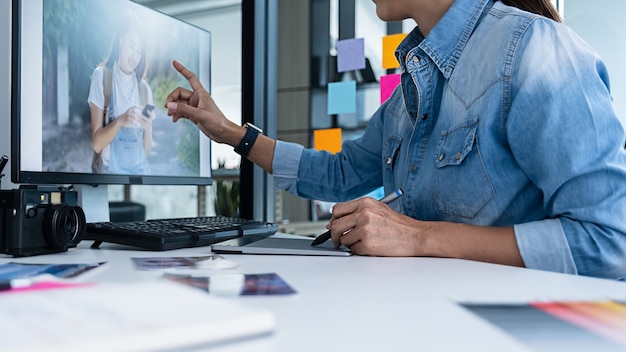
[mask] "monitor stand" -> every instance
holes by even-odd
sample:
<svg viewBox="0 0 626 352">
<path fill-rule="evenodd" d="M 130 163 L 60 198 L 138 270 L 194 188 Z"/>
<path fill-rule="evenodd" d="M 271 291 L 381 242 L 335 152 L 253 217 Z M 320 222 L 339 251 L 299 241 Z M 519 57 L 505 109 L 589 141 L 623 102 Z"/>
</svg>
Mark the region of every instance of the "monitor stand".
<svg viewBox="0 0 626 352">
<path fill-rule="evenodd" d="M 109 222 L 110 220 L 108 193 L 107 185 L 74 185 L 74 190 L 78 192 L 78 202 L 85 213 L 87 223 L 98 222 Z"/>
</svg>

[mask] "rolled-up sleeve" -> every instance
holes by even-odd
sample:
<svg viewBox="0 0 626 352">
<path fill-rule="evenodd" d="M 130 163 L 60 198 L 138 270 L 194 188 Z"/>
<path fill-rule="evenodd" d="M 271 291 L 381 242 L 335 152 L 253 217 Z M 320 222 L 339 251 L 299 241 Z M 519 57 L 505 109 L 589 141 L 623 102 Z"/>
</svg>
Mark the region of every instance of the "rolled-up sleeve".
<svg viewBox="0 0 626 352">
<path fill-rule="evenodd" d="M 569 245 L 560 222 L 558 219 L 549 219 L 547 220 L 527 223 L 514 226 L 516 240 L 523 260 L 526 267 L 549 271 L 561 272 L 571 274 L 578 274 L 577 268 L 571 253 Z"/>
<path fill-rule="evenodd" d="M 296 194 L 297 179 L 300 160 L 304 147 L 298 144 L 281 141 L 277 141 L 275 148 L 274 158 L 272 162 L 273 174 L 276 188 L 285 190 L 293 194 Z"/>
</svg>

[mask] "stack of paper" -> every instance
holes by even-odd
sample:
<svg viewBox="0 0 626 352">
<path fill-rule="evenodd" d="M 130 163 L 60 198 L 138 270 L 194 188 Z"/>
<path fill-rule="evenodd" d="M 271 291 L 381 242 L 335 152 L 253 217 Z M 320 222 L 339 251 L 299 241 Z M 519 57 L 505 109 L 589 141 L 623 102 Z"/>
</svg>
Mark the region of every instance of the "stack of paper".
<svg viewBox="0 0 626 352">
<path fill-rule="evenodd" d="M 91 286 L 34 292 L 3 293 L 0 297 L 0 329 L 2 336 L 2 347 L 4 351 L 23 350 L 94 351 L 140 351 L 174 349 L 217 344 L 272 332 L 275 326 L 274 316 L 267 311 L 242 305 L 237 301 L 211 296 L 200 290 L 164 280 L 151 282 L 127 284 L 99 284 Z"/>
</svg>

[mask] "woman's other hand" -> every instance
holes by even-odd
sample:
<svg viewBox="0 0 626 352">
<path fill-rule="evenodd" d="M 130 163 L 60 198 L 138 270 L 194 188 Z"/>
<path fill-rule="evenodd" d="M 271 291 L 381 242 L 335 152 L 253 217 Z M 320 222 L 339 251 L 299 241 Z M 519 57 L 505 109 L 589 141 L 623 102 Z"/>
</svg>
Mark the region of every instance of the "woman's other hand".
<svg viewBox="0 0 626 352">
<path fill-rule="evenodd" d="M 115 121 L 122 127 L 143 127 L 145 118 L 142 114 L 142 107 L 137 105 L 131 107 L 124 113 L 116 118 Z"/>
</svg>

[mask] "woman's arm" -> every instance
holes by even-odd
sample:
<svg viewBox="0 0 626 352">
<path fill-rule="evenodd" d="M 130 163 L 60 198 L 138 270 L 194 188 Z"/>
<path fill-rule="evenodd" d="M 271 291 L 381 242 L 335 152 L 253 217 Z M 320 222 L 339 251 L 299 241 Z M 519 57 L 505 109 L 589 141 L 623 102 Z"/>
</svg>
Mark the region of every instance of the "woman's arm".
<svg viewBox="0 0 626 352">
<path fill-rule="evenodd" d="M 90 102 L 91 121 L 92 129 L 92 139 L 95 152 L 100 152 L 108 145 L 109 145 L 121 127 L 129 125 L 133 125 L 136 126 L 142 122 L 141 107 L 137 106 L 131 107 L 123 114 L 119 116 L 105 126 L 103 126 L 104 122 L 104 111 L 98 107 L 93 103 Z M 144 138 L 144 147 L 145 145 L 145 136 Z"/>
<path fill-rule="evenodd" d="M 109 126 L 104 126 L 104 111 L 98 107 L 94 104 L 90 102 L 89 104 L 90 108 L 91 118 L 92 135 L 93 147 L 95 152 L 100 153 L 106 146 L 110 144 L 115 135 L 116 131 L 112 131 L 109 124 Z"/>
</svg>

